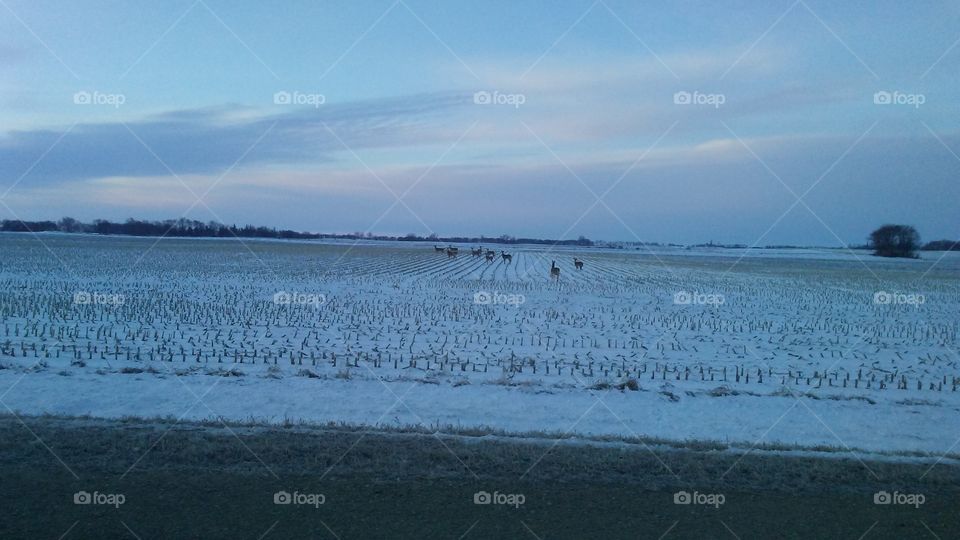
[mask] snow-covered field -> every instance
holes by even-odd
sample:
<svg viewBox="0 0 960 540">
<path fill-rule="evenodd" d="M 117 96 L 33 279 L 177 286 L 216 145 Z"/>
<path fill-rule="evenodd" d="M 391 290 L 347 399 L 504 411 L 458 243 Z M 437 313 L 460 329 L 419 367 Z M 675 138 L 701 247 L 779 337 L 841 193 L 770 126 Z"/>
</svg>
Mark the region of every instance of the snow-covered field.
<svg viewBox="0 0 960 540">
<path fill-rule="evenodd" d="M 12 411 L 114 417 L 129 415 L 390 424 L 486 426 L 508 430 L 731 441 L 746 447 L 759 443 L 825 445 L 883 451 L 957 452 L 960 429 L 958 334 L 960 327 L 960 256 L 926 252 L 923 260 L 882 260 L 841 250 L 762 250 L 745 255 L 737 250 L 579 250 L 528 246 L 506 248 L 514 257 L 509 265 L 498 254 L 492 263 L 472 255 L 466 245 L 455 258 L 422 244 L 324 244 L 307 242 L 114 238 L 93 236 L 0 234 L 0 401 Z M 559 281 L 550 278 L 551 260 L 561 268 Z M 584 260 L 583 270 L 574 269 L 573 256 Z"/>
</svg>

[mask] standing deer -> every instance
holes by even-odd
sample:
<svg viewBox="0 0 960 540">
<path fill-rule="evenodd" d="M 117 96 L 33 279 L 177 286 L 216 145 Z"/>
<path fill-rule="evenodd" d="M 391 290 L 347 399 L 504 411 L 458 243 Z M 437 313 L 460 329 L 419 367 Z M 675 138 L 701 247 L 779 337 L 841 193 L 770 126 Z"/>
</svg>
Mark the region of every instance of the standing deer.
<svg viewBox="0 0 960 540">
<path fill-rule="evenodd" d="M 560 274 L 560 268 L 556 266 L 555 261 L 552 261 L 550 273 L 551 273 L 551 277 L 556 280 L 559 280 Z"/>
<path fill-rule="evenodd" d="M 574 263 L 577 270 L 582 270 L 583 268 L 583 261 L 575 257 L 574 259 Z"/>
<path fill-rule="evenodd" d="M 472 256 L 475 257 L 480 257 L 483 251 L 482 246 L 479 248 L 475 249 L 471 249 Z"/>
<path fill-rule="evenodd" d="M 458 253 L 458 249 L 453 247 L 449 247 L 446 251 L 448 258 L 452 258 L 457 256 Z"/>
<path fill-rule="evenodd" d="M 485 257 L 487 262 L 493 262 L 495 255 L 496 254 L 492 251 L 487 251 Z"/>
<path fill-rule="evenodd" d="M 510 264 L 512 261 L 512 254 L 509 254 L 504 251 L 501 251 L 501 256 L 505 264 Z"/>
</svg>

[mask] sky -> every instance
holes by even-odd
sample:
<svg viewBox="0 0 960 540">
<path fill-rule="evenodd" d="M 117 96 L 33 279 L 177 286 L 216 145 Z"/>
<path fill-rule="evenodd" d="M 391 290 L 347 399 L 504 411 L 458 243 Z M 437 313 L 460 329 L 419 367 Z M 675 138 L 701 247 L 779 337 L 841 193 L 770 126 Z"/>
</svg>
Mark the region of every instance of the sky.
<svg viewBox="0 0 960 540">
<path fill-rule="evenodd" d="M 0 219 L 195 219 L 315 231 L 576 238 L 658 242 L 826 245 L 862 244 L 871 230 L 884 223 L 912 223 L 925 240 L 960 238 L 960 137 L 957 120 L 960 109 L 960 3 L 887 1 L 653 2 L 606 0 L 444 2 L 413 0 L 246 2 L 232 0 L 96 1 L 0 0 Z"/>
</svg>

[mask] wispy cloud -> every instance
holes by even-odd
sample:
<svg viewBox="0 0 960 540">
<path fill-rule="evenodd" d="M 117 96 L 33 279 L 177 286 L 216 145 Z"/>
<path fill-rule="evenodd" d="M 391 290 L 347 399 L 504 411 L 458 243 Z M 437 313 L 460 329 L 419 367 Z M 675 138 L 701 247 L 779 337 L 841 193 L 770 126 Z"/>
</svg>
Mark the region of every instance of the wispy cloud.
<svg viewBox="0 0 960 540">
<path fill-rule="evenodd" d="M 651 152 L 608 195 L 605 202 L 644 239 L 683 242 L 707 241 L 746 242 L 756 240 L 758 219 L 769 226 L 795 202 L 789 191 L 735 139 L 720 138 L 693 146 L 669 145 Z M 544 149 L 533 159 L 478 160 L 441 164 L 411 190 L 405 201 L 434 230 L 458 233 L 558 235 L 594 202 L 589 190 L 602 193 L 625 172 L 642 150 L 578 156 L 566 162 L 577 178 Z M 804 200 L 843 238 L 859 242 L 868 229 L 862 214 L 879 207 L 886 219 L 911 221 L 923 231 L 955 230 L 951 205 L 960 198 L 960 186 L 955 181 L 960 165 L 936 140 L 906 136 L 865 139 L 820 182 Z M 265 164 L 234 172 L 204 198 L 222 219 L 238 222 L 259 221 L 269 223 L 278 215 L 284 216 L 284 226 L 310 230 L 344 231 L 365 230 L 372 216 L 386 211 L 395 199 L 370 172 L 346 162 L 329 162 L 289 170 Z M 123 218 L 131 216 L 160 218 L 178 215 L 194 201 L 192 194 L 175 179 L 160 176 L 94 179 L 11 194 L 11 203 L 32 215 Z M 853 141 L 844 136 L 824 135 L 791 137 L 755 137 L 744 140 L 795 193 L 805 193 Z M 764 241 L 831 245 L 837 241 L 801 206 L 785 217 Z M 425 171 L 423 166 L 373 165 L 374 173 L 396 192 L 403 192 Z M 618 221 L 602 207 L 596 207 L 569 234 L 608 238 Z M 424 232 L 422 225 L 401 208 L 385 216 L 377 231 L 397 233 Z M 215 176 L 198 174 L 181 177 L 194 192 L 204 192 L 215 180 Z M 944 137 L 945 144 L 960 148 L 960 137 Z M 190 217 L 212 219 L 202 208 Z M 903 189 L 922 170 L 923 180 Z"/>
<path fill-rule="evenodd" d="M 357 149 L 399 147 L 442 142 L 443 136 L 425 127 L 469 101 L 469 96 L 458 93 L 438 93 L 337 105 L 325 105 L 321 108 L 299 107 L 263 113 L 248 108 L 233 106 L 173 111 L 137 121 L 77 124 L 65 137 L 62 130 L 48 129 L 9 132 L 0 139 L 0 178 L 11 179 L 19 177 L 42 155 L 54 146 L 21 183 L 25 186 L 108 177 L 145 177 L 169 174 L 168 167 L 178 175 L 213 173 L 230 166 L 269 129 L 270 133 L 243 159 L 246 165 L 277 163 L 290 164 L 328 162 L 343 147 L 324 126 L 330 126 L 346 144 Z"/>
</svg>

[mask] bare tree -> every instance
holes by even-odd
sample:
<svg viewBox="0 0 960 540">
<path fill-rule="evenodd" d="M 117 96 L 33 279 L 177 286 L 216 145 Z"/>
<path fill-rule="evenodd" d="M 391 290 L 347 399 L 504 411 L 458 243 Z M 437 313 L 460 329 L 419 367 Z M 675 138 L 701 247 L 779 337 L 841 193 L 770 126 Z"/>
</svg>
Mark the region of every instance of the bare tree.
<svg viewBox="0 0 960 540">
<path fill-rule="evenodd" d="M 917 258 L 916 252 L 920 246 L 920 236 L 914 227 L 907 225 L 886 224 L 872 232 L 870 236 L 870 246 L 874 251 L 874 255 L 886 257 L 898 257 Z"/>
</svg>

